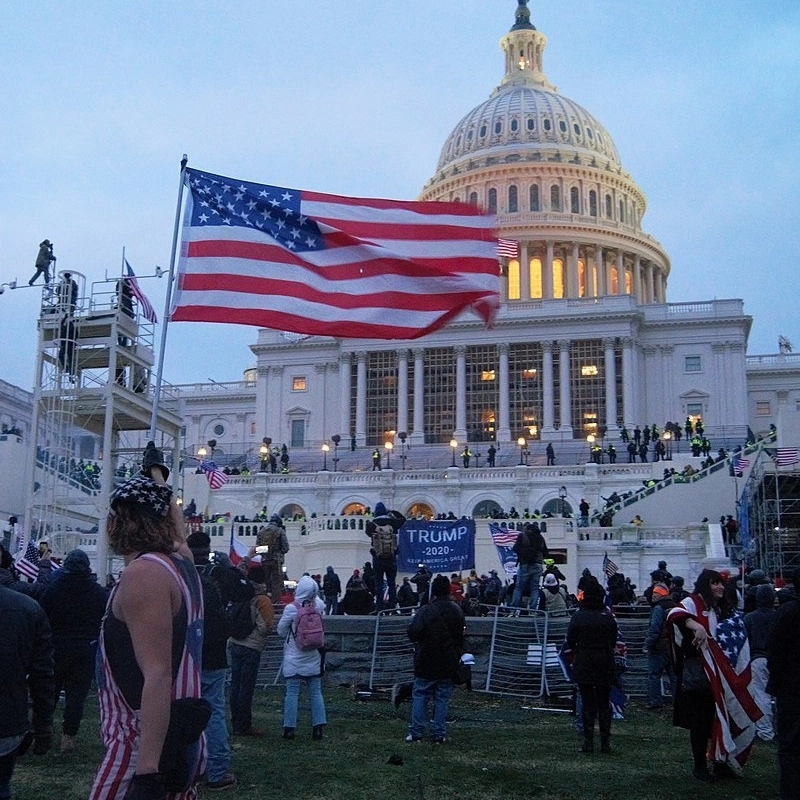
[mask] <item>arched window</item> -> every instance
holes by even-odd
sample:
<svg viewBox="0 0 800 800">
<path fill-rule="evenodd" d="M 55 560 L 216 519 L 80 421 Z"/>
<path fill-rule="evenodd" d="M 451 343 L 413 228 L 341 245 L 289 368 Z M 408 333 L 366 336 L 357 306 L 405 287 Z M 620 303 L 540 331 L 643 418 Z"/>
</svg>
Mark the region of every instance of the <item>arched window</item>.
<svg viewBox="0 0 800 800">
<path fill-rule="evenodd" d="M 620 198 L 619 205 L 619 218 L 620 222 L 625 222 L 625 208 L 624 201 Z"/>
<path fill-rule="evenodd" d="M 529 265 L 529 273 L 530 295 L 530 299 L 541 299 L 543 295 L 542 266 L 542 261 L 539 257 L 530 258 Z"/>
<path fill-rule="evenodd" d="M 508 296 L 508 300 L 521 300 L 520 263 L 518 259 L 510 259 L 507 264 Z"/>
<path fill-rule="evenodd" d="M 502 122 L 499 120 L 497 120 L 494 125 L 494 133 L 496 134 L 500 134 L 502 130 Z"/>
<path fill-rule="evenodd" d="M 550 209 L 554 211 L 561 211 L 561 200 L 560 189 L 558 185 L 553 185 L 550 189 Z"/>
<path fill-rule="evenodd" d="M 497 190 L 493 188 L 488 191 L 488 209 L 487 209 L 490 214 L 497 214 Z"/>
<path fill-rule="evenodd" d="M 575 214 L 580 213 L 579 192 L 577 187 L 571 187 L 570 192 L 570 199 L 571 213 Z"/>
<path fill-rule="evenodd" d="M 479 206 L 478 205 L 478 196 L 477 192 L 472 191 L 469 195 L 469 204 L 475 207 Z"/>
<path fill-rule="evenodd" d="M 492 500 L 483 500 L 475 505 L 472 511 L 472 518 L 478 518 L 482 517 L 487 518 L 497 518 L 503 511 L 502 507 L 496 502 Z"/>
<path fill-rule="evenodd" d="M 540 202 L 539 185 L 531 185 L 529 191 L 529 201 L 530 211 L 541 211 Z"/>
<path fill-rule="evenodd" d="M 556 299 L 560 299 L 565 296 L 564 285 L 564 264 L 562 258 L 554 258 L 552 263 L 553 283 L 553 297 Z"/>
<path fill-rule="evenodd" d="M 479 131 L 479 137 L 483 138 L 486 134 L 486 125 L 485 123 L 480 126 Z"/>
<path fill-rule="evenodd" d="M 560 119 L 559 124 L 559 128 L 561 132 L 566 132 L 567 130 L 567 125 L 565 121 Z"/>
<path fill-rule="evenodd" d="M 406 517 L 410 519 L 433 519 L 435 515 L 433 508 L 429 504 L 422 502 L 418 502 L 411 505 L 407 510 Z"/>
<path fill-rule="evenodd" d="M 552 125 L 550 119 L 545 118 L 543 121 L 543 127 L 545 131 L 550 131 L 552 127 Z"/>
<path fill-rule="evenodd" d="M 518 125 L 518 120 L 515 118 L 510 121 L 510 130 L 515 133 L 518 129 L 519 123 Z"/>
<path fill-rule="evenodd" d="M 512 213 L 518 211 L 518 191 L 516 186 L 514 185 L 508 187 L 508 212 Z"/>
<path fill-rule="evenodd" d="M 590 216 L 597 217 L 598 213 L 597 198 L 597 194 L 595 190 L 590 190 L 589 195 Z"/>
<path fill-rule="evenodd" d="M 612 198 L 610 194 L 605 194 L 605 213 L 606 217 L 610 219 L 613 218 L 613 213 Z"/>
<path fill-rule="evenodd" d="M 529 117 L 526 124 L 529 131 L 531 131 L 535 130 L 535 118 L 531 117 Z"/>
</svg>

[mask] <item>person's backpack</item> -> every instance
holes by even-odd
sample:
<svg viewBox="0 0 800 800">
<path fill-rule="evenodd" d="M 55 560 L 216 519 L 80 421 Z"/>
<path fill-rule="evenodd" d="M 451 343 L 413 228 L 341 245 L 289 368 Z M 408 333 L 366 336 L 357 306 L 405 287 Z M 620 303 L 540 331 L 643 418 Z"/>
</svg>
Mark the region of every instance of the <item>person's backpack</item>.
<svg viewBox="0 0 800 800">
<path fill-rule="evenodd" d="M 313 650 L 322 648 L 325 644 L 324 632 L 322 616 L 317 608 L 313 599 L 302 604 L 294 603 L 297 609 L 297 617 L 292 632 L 299 650 Z"/>
<path fill-rule="evenodd" d="M 377 527 L 372 535 L 372 544 L 376 557 L 389 557 L 394 558 L 397 550 L 397 535 L 391 526 L 387 525 Z"/>
<path fill-rule="evenodd" d="M 250 601 L 230 602 L 225 609 L 225 617 L 229 637 L 233 639 L 240 640 L 246 639 L 252 632 L 256 626 L 256 622 L 254 620 Z"/>
</svg>

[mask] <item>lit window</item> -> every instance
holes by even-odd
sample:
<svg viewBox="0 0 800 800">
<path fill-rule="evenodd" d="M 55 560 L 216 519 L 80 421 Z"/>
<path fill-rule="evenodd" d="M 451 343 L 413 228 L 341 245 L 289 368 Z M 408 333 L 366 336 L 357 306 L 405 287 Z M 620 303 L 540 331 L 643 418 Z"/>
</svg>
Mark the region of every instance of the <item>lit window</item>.
<svg viewBox="0 0 800 800">
<path fill-rule="evenodd" d="M 565 278 L 564 271 L 564 264 L 562 258 L 554 258 L 552 264 L 553 286 L 553 297 L 556 299 L 562 299 L 565 295 L 564 282 Z"/>
<path fill-rule="evenodd" d="M 527 368 L 522 370 L 521 374 L 524 379 L 532 379 L 536 378 L 537 374 L 537 369 L 533 368 Z"/>
<path fill-rule="evenodd" d="M 510 259 L 507 266 L 508 274 L 508 300 L 517 300 L 521 299 L 520 274 L 520 265 L 518 259 Z"/>
<path fill-rule="evenodd" d="M 597 376 L 599 371 L 597 365 L 585 365 L 581 367 L 581 375 L 585 377 L 590 376 Z"/>
<path fill-rule="evenodd" d="M 495 381 L 495 372 L 494 368 L 489 370 L 483 370 L 481 373 L 481 381 Z"/>
<path fill-rule="evenodd" d="M 688 403 L 687 406 L 687 416 L 691 418 L 693 422 L 695 422 L 702 418 L 702 414 L 703 408 L 702 403 Z"/>
<path fill-rule="evenodd" d="M 292 383 L 292 391 L 300 392 L 307 390 L 307 381 L 305 376 L 298 376 L 293 378 Z"/>
<path fill-rule="evenodd" d="M 540 299 L 542 296 L 542 262 L 540 258 L 531 258 L 529 264 L 529 272 L 530 294 L 531 299 Z"/>
<path fill-rule="evenodd" d="M 755 410 L 756 416 L 771 416 L 771 405 L 769 401 L 757 401 L 755 406 Z"/>
<path fill-rule="evenodd" d="M 688 373 L 696 373 L 702 371 L 702 365 L 701 356 L 697 355 L 685 356 L 685 364 L 684 371 Z"/>
</svg>

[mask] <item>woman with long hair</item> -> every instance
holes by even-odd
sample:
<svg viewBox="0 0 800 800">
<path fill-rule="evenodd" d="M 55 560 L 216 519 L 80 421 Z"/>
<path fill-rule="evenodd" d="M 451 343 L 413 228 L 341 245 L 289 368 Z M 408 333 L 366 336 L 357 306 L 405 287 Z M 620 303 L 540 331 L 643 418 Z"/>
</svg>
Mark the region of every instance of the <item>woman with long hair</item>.
<svg viewBox="0 0 800 800">
<path fill-rule="evenodd" d="M 605 604 L 605 591 L 594 576 L 587 576 L 584 582 L 583 593 L 578 610 L 571 618 L 566 637 L 566 647 L 574 653 L 572 664 L 572 676 L 578 687 L 582 702 L 582 723 L 584 740 L 581 752 L 589 754 L 594 752 L 594 733 L 595 719 L 598 719 L 602 753 L 610 753 L 610 737 L 612 713 L 610 703 L 611 688 L 616 678 L 616 670 L 614 658 L 618 628 L 616 620 Z"/>
<path fill-rule="evenodd" d="M 187 777 L 184 787 L 167 795 L 160 761 L 169 726 L 172 700 L 201 697 L 200 665 L 203 632 L 201 583 L 184 538 L 183 518 L 165 481 L 169 474 L 162 457 L 151 443 L 145 453 L 142 472 L 117 488 L 112 495 L 106 533 L 112 550 L 124 557 L 125 569 L 110 596 L 99 642 L 98 680 L 101 714 L 101 733 L 106 752 L 91 789 L 90 800 L 147 800 L 166 797 L 193 800 L 196 796 L 195 783 L 203 768 L 203 737 L 185 751 Z"/>
<path fill-rule="evenodd" d="M 673 725 L 689 729 L 694 778 L 704 782 L 739 775 L 748 757 L 754 734 L 754 721 L 761 715 L 748 690 L 750 680 L 749 649 L 743 625 L 735 603 L 735 593 L 727 592 L 723 576 L 715 570 L 703 569 L 695 582 L 694 592 L 668 613 L 668 622 L 674 626 L 674 638 L 677 681 L 677 691 L 674 703 Z"/>
</svg>

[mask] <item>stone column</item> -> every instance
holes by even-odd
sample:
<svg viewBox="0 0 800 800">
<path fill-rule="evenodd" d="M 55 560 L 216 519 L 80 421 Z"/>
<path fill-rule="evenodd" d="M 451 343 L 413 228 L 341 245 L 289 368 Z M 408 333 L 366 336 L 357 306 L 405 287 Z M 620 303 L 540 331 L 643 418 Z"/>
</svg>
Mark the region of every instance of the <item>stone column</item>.
<svg viewBox="0 0 800 800">
<path fill-rule="evenodd" d="M 598 281 L 597 296 L 602 297 L 608 294 L 608 282 L 605 264 L 604 252 L 602 246 L 598 244 L 596 247 L 596 258 Z"/>
<path fill-rule="evenodd" d="M 605 380 L 605 402 L 606 410 L 605 421 L 608 431 L 607 435 L 615 439 L 620 431 L 617 422 L 616 368 L 615 363 L 615 340 L 611 338 L 603 338 L 604 354 Z"/>
<path fill-rule="evenodd" d="M 339 357 L 339 381 L 340 399 L 339 434 L 349 447 L 350 444 L 350 438 L 353 431 L 351 420 L 351 353 L 341 353 Z"/>
<path fill-rule="evenodd" d="M 276 442 L 288 441 L 290 432 L 287 419 L 284 412 L 282 401 L 282 378 L 284 369 L 283 365 L 274 365 L 269 368 L 269 374 L 267 380 L 267 430 L 263 435 L 269 436 Z"/>
<path fill-rule="evenodd" d="M 413 430 L 410 437 L 410 443 L 419 445 L 425 443 L 424 416 L 424 349 L 420 348 L 413 351 L 414 359 L 414 385 L 413 408 Z"/>
<path fill-rule="evenodd" d="M 553 278 L 554 242 L 551 240 L 546 241 L 546 249 L 545 258 L 543 266 L 543 289 L 542 294 L 544 299 L 548 300 L 554 298 Z"/>
<path fill-rule="evenodd" d="M 453 436 L 460 442 L 467 442 L 466 417 L 466 345 L 457 345 L 454 349 L 456 356 L 456 426 Z"/>
<path fill-rule="evenodd" d="M 526 301 L 531 298 L 530 275 L 528 248 L 528 242 L 521 242 L 519 246 L 520 293 L 520 301 Z"/>
<path fill-rule="evenodd" d="M 648 262 L 646 266 L 645 279 L 646 303 L 655 303 L 654 270 L 653 262 Z"/>
<path fill-rule="evenodd" d="M 617 295 L 625 295 L 625 281 L 624 258 L 624 254 L 622 249 L 618 249 L 616 255 L 617 283 Z"/>
<path fill-rule="evenodd" d="M 633 285 L 632 290 L 637 304 L 642 304 L 642 299 L 641 294 L 642 290 L 641 279 L 641 262 L 640 257 L 637 253 L 634 257 L 633 266 L 633 271 L 632 275 L 633 279 Z"/>
<path fill-rule="evenodd" d="M 499 405 L 496 423 L 496 441 L 501 442 L 511 442 L 510 421 L 509 388 L 509 343 L 503 342 L 498 345 L 499 363 Z"/>
<path fill-rule="evenodd" d="M 268 381 L 269 367 L 263 366 L 259 366 L 257 370 L 256 399 L 255 419 L 256 425 L 256 435 L 259 442 L 264 437 L 270 435 L 267 430 L 268 408 Z M 189 437 L 186 438 L 191 441 Z"/>
<path fill-rule="evenodd" d="M 567 291 L 564 296 L 576 298 L 580 296 L 579 289 L 579 272 L 578 268 L 579 254 L 579 246 L 577 242 L 572 243 L 567 276 Z"/>
<path fill-rule="evenodd" d="M 562 439 L 571 438 L 573 433 L 571 413 L 570 354 L 569 348 L 570 344 L 570 340 L 559 340 L 560 397 L 560 409 L 559 428 Z"/>
<path fill-rule="evenodd" d="M 356 437 L 357 445 L 362 447 L 366 445 L 366 406 L 367 384 L 367 353 L 363 351 L 356 352 L 357 362 L 356 414 Z"/>
<path fill-rule="evenodd" d="M 552 353 L 553 345 L 552 341 L 544 341 L 541 343 L 543 358 L 542 376 L 543 398 L 543 410 L 542 431 L 543 439 L 545 434 L 551 434 L 555 431 L 554 422 L 554 394 L 553 371 L 553 360 Z"/>
<path fill-rule="evenodd" d="M 661 358 L 662 388 L 659 396 L 661 404 L 661 419 L 657 418 L 653 420 L 660 428 L 668 420 L 672 420 L 674 416 L 674 411 L 677 406 L 677 399 L 675 395 L 674 382 L 675 365 L 673 363 L 673 358 L 675 347 L 672 345 L 660 345 Z"/>
<path fill-rule="evenodd" d="M 397 408 L 397 432 L 408 432 L 408 349 L 399 349 L 397 352 L 398 387 Z"/>
<path fill-rule="evenodd" d="M 633 337 L 623 337 L 622 342 L 623 402 L 623 412 L 622 416 L 625 427 L 631 432 L 635 426 L 637 417 L 637 413 L 634 402 L 635 394 L 635 373 L 633 343 Z"/>
</svg>

